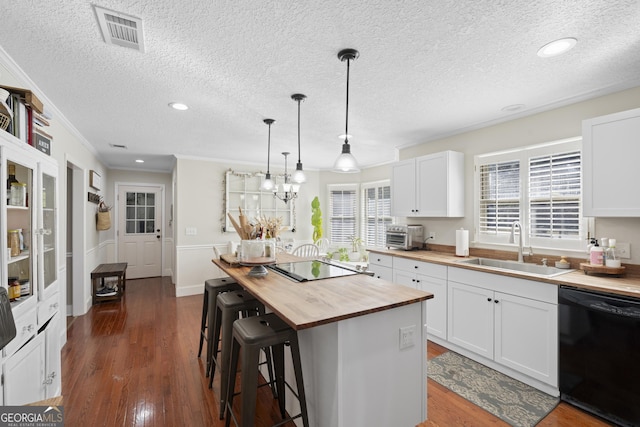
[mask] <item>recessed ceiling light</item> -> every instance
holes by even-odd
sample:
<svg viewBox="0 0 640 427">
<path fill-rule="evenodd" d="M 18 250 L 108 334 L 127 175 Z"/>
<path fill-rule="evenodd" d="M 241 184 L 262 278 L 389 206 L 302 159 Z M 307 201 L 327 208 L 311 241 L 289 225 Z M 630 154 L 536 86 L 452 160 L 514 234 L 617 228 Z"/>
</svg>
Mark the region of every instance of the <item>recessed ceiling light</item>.
<svg viewBox="0 0 640 427">
<path fill-rule="evenodd" d="M 144 160 L 140 159 L 136 159 L 135 162 L 138 163 L 144 163 Z"/>
<path fill-rule="evenodd" d="M 568 51 L 574 47 L 577 43 L 577 39 L 573 38 L 562 38 L 564 39 L 559 39 L 546 44 L 538 50 L 537 55 L 544 58 L 549 57 L 560 55 Z"/>
<path fill-rule="evenodd" d="M 511 104 L 513 105 L 509 105 L 502 108 L 501 111 L 508 112 L 512 112 L 517 111 L 521 109 L 526 105 L 523 104 Z"/>
<path fill-rule="evenodd" d="M 182 111 L 187 110 L 190 108 L 185 104 L 177 102 L 172 102 L 168 104 L 173 109 Z"/>
</svg>

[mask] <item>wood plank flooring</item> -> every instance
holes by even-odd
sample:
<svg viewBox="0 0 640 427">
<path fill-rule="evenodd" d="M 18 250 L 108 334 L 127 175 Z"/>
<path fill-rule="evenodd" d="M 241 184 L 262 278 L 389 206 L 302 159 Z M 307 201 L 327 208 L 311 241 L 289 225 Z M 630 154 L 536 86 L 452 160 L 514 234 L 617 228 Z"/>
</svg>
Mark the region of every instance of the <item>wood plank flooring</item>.
<svg viewBox="0 0 640 427">
<path fill-rule="evenodd" d="M 213 390 L 208 389 L 208 379 L 204 375 L 205 359 L 197 357 L 202 300 L 202 295 L 175 298 L 175 289 L 168 278 L 128 280 L 126 293 L 121 301 L 96 304 L 86 315 L 73 319 L 68 329 L 68 340 L 62 351 L 62 386 L 66 426 L 204 426 L 223 427 L 224 421 L 219 420 L 218 398 L 219 394 L 219 380 L 216 374 Z M 428 392 L 428 419 L 419 427 L 480 426 L 508 425 L 429 379 Z M 604 426 L 609 425 L 566 404 L 561 404 L 538 425 L 541 426 Z M 258 390 L 258 402 L 256 426 L 270 426 L 280 420 L 278 408 L 266 386 Z M 428 357 L 433 357 L 447 350 L 429 342 Z"/>
</svg>

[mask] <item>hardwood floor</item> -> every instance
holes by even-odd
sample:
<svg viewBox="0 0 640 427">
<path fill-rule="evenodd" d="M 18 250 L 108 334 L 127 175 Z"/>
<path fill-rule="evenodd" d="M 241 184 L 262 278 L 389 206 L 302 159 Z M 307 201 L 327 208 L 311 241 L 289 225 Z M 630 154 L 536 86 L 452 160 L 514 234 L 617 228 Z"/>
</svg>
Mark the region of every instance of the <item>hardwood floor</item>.
<svg viewBox="0 0 640 427">
<path fill-rule="evenodd" d="M 62 386 L 66 426 L 206 426 L 223 427 L 218 408 L 219 380 L 216 374 L 213 390 L 208 389 L 208 380 L 204 375 L 204 359 L 197 356 L 202 299 L 201 295 L 177 298 L 169 278 L 128 280 L 126 293 L 121 301 L 97 304 L 86 315 L 75 318 L 68 326 L 68 340 L 62 351 Z M 428 419 L 419 426 L 461 426 L 508 425 L 429 379 L 428 390 Z M 538 425 L 541 426 L 604 426 L 608 425 L 566 404 L 561 404 Z M 270 426 L 280 420 L 277 406 L 266 386 L 258 390 L 258 402 L 256 426 Z M 428 357 L 433 357 L 447 350 L 429 342 Z"/>
</svg>

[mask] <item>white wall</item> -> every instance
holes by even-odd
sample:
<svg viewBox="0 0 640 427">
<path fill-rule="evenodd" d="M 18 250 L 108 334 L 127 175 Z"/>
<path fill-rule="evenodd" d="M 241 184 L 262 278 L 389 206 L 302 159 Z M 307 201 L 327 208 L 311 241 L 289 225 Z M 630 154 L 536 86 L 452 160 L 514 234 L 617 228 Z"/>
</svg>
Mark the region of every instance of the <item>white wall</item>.
<svg viewBox="0 0 640 427">
<path fill-rule="evenodd" d="M 209 160 L 178 158 L 174 172 L 175 184 L 174 202 L 176 207 L 174 232 L 176 245 L 174 281 L 177 295 L 182 296 L 202 293 L 205 280 L 216 277 L 220 277 L 222 273 L 212 263 L 213 252 L 212 248 L 214 244 L 225 246 L 230 240 L 239 241 L 237 234 L 231 230 L 226 232 L 222 231 L 225 215 L 224 209 L 225 189 L 224 179 L 226 170 L 250 172 L 259 172 L 265 165 L 232 164 Z M 296 232 L 286 231 L 281 237 L 285 239 L 293 239 L 297 242 L 311 241 L 313 229 L 311 225 L 311 202 L 315 196 L 319 195 L 319 173 L 312 171 L 305 171 L 307 182 L 302 185 L 298 197 L 295 201 L 296 225 Z M 186 227 L 197 229 L 197 235 L 186 235 Z M 283 173 L 272 167 L 271 174 Z"/>
</svg>

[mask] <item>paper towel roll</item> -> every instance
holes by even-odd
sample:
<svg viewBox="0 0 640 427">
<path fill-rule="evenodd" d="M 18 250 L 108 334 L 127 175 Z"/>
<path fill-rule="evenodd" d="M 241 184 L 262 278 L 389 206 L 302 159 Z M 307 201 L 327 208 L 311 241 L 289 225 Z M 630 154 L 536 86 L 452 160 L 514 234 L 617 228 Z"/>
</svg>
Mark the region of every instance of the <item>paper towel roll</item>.
<svg viewBox="0 0 640 427">
<path fill-rule="evenodd" d="M 455 251 L 456 256 L 469 256 L 469 231 L 461 228 L 460 230 L 456 230 L 456 253 Z"/>
</svg>

